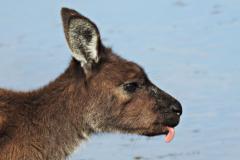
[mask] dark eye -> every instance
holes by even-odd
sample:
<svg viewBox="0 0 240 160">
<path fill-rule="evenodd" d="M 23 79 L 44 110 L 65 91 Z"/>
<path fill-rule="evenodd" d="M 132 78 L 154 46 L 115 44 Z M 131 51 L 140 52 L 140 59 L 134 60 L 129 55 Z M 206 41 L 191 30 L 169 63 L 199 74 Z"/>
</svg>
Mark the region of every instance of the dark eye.
<svg viewBox="0 0 240 160">
<path fill-rule="evenodd" d="M 123 89 L 128 92 L 132 93 L 136 91 L 137 88 L 139 88 L 139 84 L 136 82 L 130 82 L 132 83 L 127 83 L 123 85 Z"/>
</svg>

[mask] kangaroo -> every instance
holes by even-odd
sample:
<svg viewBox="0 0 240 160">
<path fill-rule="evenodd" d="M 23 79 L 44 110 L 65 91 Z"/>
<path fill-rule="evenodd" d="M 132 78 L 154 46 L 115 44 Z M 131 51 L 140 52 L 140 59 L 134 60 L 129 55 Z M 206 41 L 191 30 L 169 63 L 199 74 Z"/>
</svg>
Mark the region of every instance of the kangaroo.
<svg viewBox="0 0 240 160">
<path fill-rule="evenodd" d="M 0 160 L 65 160 L 82 141 L 86 140 L 93 134 L 101 133 L 118 132 L 128 134 L 136 134 L 146 136 L 166 135 L 165 139 L 168 143 L 173 139 L 174 133 L 174 128 L 178 125 L 182 111 L 181 104 L 174 98 L 157 87 L 150 81 L 142 68 L 135 63 L 124 59 L 114 53 L 111 49 L 104 46 L 101 40 L 99 31 L 96 25 L 90 20 L 74 10 L 66 8 L 62 8 L 61 12 L 65 36 L 69 47 L 71 51 L 72 59 L 67 69 L 58 78 L 47 85 L 39 89 L 27 92 L 21 92 L 5 89 L 0 89 Z"/>
</svg>

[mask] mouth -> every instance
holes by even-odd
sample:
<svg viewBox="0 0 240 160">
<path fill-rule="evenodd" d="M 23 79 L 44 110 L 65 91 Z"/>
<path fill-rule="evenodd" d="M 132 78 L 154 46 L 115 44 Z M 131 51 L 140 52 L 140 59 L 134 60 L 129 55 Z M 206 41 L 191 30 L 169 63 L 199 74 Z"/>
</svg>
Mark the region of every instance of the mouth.
<svg viewBox="0 0 240 160">
<path fill-rule="evenodd" d="M 152 137 L 154 136 L 165 135 L 165 141 L 166 143 L 170 143 L 174 138 L 175 134 L 175 131 L 173 127 L 171 127 L 165 126 L 167 127 L 163 127 L 161 132 L 155 132 L 143 134 L 145 136 Z"/>
</svg>

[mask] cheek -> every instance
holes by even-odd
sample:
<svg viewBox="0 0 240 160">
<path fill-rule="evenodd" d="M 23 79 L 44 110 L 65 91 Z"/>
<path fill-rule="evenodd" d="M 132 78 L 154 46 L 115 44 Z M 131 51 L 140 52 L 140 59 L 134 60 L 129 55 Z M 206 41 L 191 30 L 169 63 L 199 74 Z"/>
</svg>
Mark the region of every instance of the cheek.
<svg viewBox="0 0 240 160">
<path fill-rule="evenodd" d="M 121 89 L 118 89 L 114 90 L 114 94 L 113 92 L 114 96 L 118 99 L 117 100 L 118 105 L 124 105 L 128 103 L 132 100 L 133 97 L 130 95 L 126 93 Z"/>
<path fill-rule="evenodd" d="M 147 128 L 153 124 L 156 120 L 158 115 L 156 113 L 155 114 L 153 109 L 155 105 L 155 102 L 153 98 L 149 96 L 147 92 L 141 92 L 137 94 L 130 94 L 124 93 L 126 92 L 121 89 L 117 89 L 113 92 L 114 98 L 115 96 L 114 104 L 113 108 L 114 112 L 113 116 L 118 118 L 119 119 L 120 119 L 121 124 L 127 124 L 130 126 L 138 128 Z"/>
<path fill-rule="evenodd" d="M 138 95 L 137 97 L 133 97 L 125 107 L 124 110 L 124 119 L 127 120 L 131 119 L 131 123 L 135 125 L 140 127 L 147 128 L 153 124 L 156 120 L 157 116 L 157 114 L 153 112 L 154 105 L 155 103 L 152 99 L 147 96 L 143 95 Z"/>
</svg>

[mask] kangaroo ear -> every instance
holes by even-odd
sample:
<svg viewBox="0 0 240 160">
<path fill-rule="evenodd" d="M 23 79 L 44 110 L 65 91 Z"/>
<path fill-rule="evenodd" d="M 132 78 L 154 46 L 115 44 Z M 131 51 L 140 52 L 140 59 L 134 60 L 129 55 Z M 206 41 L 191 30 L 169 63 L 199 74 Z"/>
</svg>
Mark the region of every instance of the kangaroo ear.
<svg viewBox="0 0 240 160">
<path fill-rule="evenodd" d="M 66 8 L 62 8 L 61 12 L 64 30 L 65 36 L 69 46 L 72 52 L 72 56 L 78 61 L 80 62 L 85 72 L 88 72 L 92 67 L 93 63 L 98 63 L 100 58 L 99 51 L 99 47 L 101 44 L 100 35 L 98 29 L 94 23 L 74 10 L 73 10 Z"/>
</svg>

